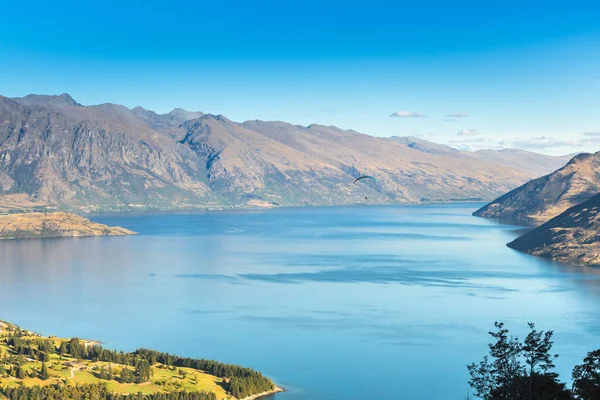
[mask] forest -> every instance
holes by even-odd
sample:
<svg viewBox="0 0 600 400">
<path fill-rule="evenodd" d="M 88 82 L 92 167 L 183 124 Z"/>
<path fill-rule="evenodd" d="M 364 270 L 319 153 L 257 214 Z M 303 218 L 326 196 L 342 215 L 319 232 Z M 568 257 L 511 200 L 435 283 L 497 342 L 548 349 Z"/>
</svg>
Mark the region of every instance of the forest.
<svg viewBox="0 0 600 400">
<path fill-rule="evenodd" d="M 197 392 L 180 392 L 148 394 L 117 394 L 109 392 L 104 384 L 91 384 L 72 386 L 68 385 L 54 384 L 55 385 L 29 387 L 21 386 L 14 388 L 8 388 L 0 387 L 0 394 L 11 400 L 74 400 L 82 399 L 131 400 L 217 400 L 215 393 Z"/>
<path fill-rule="evenodd" d="M 555 361 L 559 355 L 552 352 L 553 342 L 553 331 L 537 331 L 534 323 L 528 323 L 529 331 L 523 341 L 512 335 L 502 322 L 496 322 L 494 331 L 489 332 L 493 342 L 488 344 L 489 353 L 478 363 L 467 365 L 470 377 L 469 384 L 473 391 L 466 399 L 474 397 L 486 400 L 600 400 L 600 349 L 589 352 L 580 365 L 576 365 L 572 372 L 572 382 L 569 388 L 555 371 Z"/>
</svg>

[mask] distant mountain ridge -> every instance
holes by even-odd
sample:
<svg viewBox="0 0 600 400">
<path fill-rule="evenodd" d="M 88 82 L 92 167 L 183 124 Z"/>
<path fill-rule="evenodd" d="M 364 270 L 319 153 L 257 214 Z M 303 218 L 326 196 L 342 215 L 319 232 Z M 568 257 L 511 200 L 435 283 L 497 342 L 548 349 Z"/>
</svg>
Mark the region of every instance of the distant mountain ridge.
<svg viewBox="0 0 600 400">
<path fill-rule="evenodd" d="M 430 154 L 453 156 L 467 160 L 472 159 L 495 163 L 523 171 L 535 177 L 544 175 L 564 166 L 572 157 L 572 155 L 558 156 L 551 156 L 518 149 L 486 150 L 480 150 L 473 152 L 459 150 L 446 145 L 434 143 L 420 138 L 409 136 L 404 137 L 392 136 L 389 140 L 402 144 L 419 151 Z"/>
<path fill-rule="evenodd" d="M 505 165 L 510 165 L 513 167 L 531 174 L 534 176 L 542 176 L 560 168 L 570 161 L 573 155 L 555 156 L 551 156 L 518 149 L 503 149 L 501 150 L 479 150 L 473 153 L 477 157 L 481 159 Z"/>
<path fill-rule="evenodd" d="M 31 95 L 13 99 L 0 96 L 0 212 L 3 208 L 2 200 L 22 196 L 36 207 L 44 205 L 73 210 L 170 209 L 407 203 L 488 200 L 537 176 L 535 172 L 560 166 L 563 160 L 541 155 L 529 156 L 529 169 L 513 166 L 518 156 L 511 161 L 501 157 L 495 162 L 479 156 L 422 140 L 413 145 L 402 138 L 379 138 L 348 130 L 314 124 L 306 127 L 275 121 L 258 121 L 234 122 L 223 116 L 176 109 L 164 115 L 138 107 L 131 109 L 115 104 L 84 106 L 64 94 L 59 96 Z M 375 181 L 352 185 L 353 179 L 361 174 L 374 175 Z"/>
<path fill-rule="evenodd" d="M 550 174 L 531 181 L 493 201 L 475 212 L 474 215 L 482 217 L 521 220 L 546 221 L 560 214 L 571 207 L 591 198 L 600 192 L 600 152 L 593 154 L 580 154 L 572 158 L 567 165 Z"/>
</svg>

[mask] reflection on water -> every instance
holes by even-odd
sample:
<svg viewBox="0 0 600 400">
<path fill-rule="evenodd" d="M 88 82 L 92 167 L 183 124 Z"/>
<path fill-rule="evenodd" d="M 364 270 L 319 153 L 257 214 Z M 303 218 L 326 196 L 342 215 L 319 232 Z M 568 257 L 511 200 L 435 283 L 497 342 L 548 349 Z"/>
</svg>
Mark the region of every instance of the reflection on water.
<svg viewBox="0 0 600 400">
<path fill-rule="evenodd" d="M 555 329 L 560 372 L 567 376 L 572 365 L 600 343 L 600 271 L 554 264 L 515 252 L 504 245 L 515 237 L 518 226 L 471 217 L 473 205 L 288 209 L 253 212 L 233 212 L 173 214 L 137 214 L 93 217 L 99 222 L 126 227 L 141 232 L 139 236 L 7 241 L 0 242 L 0 317 L 43 333 L 94 338 L 103 341 L 107 346 L 131 351 L 139 346 L 242 364 L 262 370 L 290 390 L 277 399 L 430 399 L 463 397 L 467 388 L 466 364 L 479 359 L 486 352 L 487 332 L 495 320 L 502 320 L 519 335 L 526 331 L 526 321 L 534 321 L 542 329 Z"/>
</svg>

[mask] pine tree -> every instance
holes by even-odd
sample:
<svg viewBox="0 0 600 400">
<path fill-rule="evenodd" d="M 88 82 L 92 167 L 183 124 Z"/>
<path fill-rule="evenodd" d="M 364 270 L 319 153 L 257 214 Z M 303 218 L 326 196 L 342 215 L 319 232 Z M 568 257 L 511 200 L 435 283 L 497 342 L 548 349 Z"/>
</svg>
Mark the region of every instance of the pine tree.
<svg viewBox="0 0 600 400">
<path fill-rule="evenodd" d="M 108 374 L 105 366 L 102 366 L 100 369 L 99 375 L 99 379 L 106 380 L 108 376 Z"/>
<path fill-rule="evenodd" d="M 18 365 L 16 369 L 16 377 L 19 379 L 26 379 L 28 376 L 27 372 L 25 370 L 22 366 Z"/>
<path fill-rule="evenodd" d="M 49 354 L 43 351 L 40 351 L 38 354 L 38 361 L 46 362 L 50 361 L 50 357 Z"/>
<path fill-rule="evenodd" d="M 136 379 L 138 383 L 141 383 L 149 381 L 151 372 L 150 370 L 150 366 L 149 362 L 145 360 L 142 360 L 137 363 L 135 373 Z"/>
<path fill-rule="evenodd" d="M 133 372 L 129 369 L 125 367 L 124 367 L 121 372 L 121 379 L 123 383 L 132 383 L 134 380 L 134 376 Z"/>
<path fill-rule="evenodd" d="M 68 348 L 67 343 L 68 342 L 62 341 L 59 348 L 59 353 L 60 355 L 64 355 L 68 353 Z"/>
<path fill-rule="evenodd" d="M 46 363 L 43 363 L 42 366 L 40 374 L 40 379 L 45 380 L 49 379 L 50 378 L 48 370 L 46 366 Z"/>
</svg>

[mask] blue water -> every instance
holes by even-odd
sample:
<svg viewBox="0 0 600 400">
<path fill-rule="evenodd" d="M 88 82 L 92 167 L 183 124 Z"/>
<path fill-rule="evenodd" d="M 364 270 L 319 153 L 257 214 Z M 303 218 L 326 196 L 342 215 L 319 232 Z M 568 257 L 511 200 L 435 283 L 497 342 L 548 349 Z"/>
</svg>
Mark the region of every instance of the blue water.
<svg viewBox="0 0 600 400">
<path fill-rule="evenodd" d="M 487 334 L 496 320 L 503 320 L 516 334 L 524 334 L 527 321 L 535 321 L 540 329 L 554 329 L 559 371 L 567 378 L 573 365 L 581 360 L 587 351 L 600 346 L 600 276 L 596 270 L 560 266 L 512 251 L 505 246 L 523 228 L 472 217 L 473 205 L 283 209 L 260 212 L 231 212 L 95 216 L 94 221 L 122 226 L 141 232 L 138 236 L 0 241 L 0 318 L 43 333 L 99 339 L 108 347 L 130 351 L 142 346 L 189 356 L 203 357 L 257 368 L 289 390 L 276 396 L 277 400 L 352 399 L 462 399 L 468 390 L 466 364 L 478 360 L 486 353 Z"/>
</svg>

